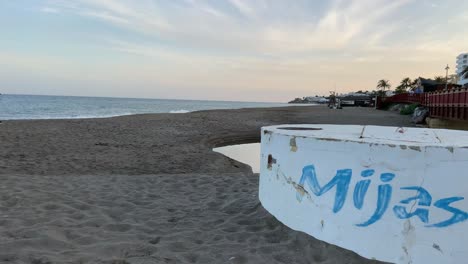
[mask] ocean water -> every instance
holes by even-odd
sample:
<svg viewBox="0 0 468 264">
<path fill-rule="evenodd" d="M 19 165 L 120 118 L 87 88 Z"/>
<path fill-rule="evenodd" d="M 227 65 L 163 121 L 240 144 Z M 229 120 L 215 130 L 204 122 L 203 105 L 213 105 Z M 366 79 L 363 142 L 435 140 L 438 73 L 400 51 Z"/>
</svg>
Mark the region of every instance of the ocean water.
<svg viewBox="0 0 468 264">
<path fill-rule="evenodd" d="M 249 108 L 254 107 L 268 107 L 291 106 L 285 103 L 240 102 L 215 101 L 179 100 L 157 99 L 108 98 L 104 97 L 86 97 L 64 96 L 17 95 L 4 94 L 0 96 L 0 120 L 31 119 L 61 119 L 84 118 L 98 118 L 147 113 L 185 113 L 200 110 Z"/>
</svg>

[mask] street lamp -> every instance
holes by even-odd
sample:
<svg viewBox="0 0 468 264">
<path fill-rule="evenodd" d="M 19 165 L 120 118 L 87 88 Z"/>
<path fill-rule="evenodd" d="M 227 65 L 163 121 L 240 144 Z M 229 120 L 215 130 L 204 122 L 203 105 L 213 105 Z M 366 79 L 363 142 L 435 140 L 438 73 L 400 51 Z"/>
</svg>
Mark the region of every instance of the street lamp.
<svg viewBox="0 0 468 264">
<path fill-rule="evenodd" d="M 446 81 L 445 90 L 447 90 L 448 82 L 448 71 L 450 68 L 448 65 L 448 63 L 445 69 L 446 71 Z"/>
</svg>

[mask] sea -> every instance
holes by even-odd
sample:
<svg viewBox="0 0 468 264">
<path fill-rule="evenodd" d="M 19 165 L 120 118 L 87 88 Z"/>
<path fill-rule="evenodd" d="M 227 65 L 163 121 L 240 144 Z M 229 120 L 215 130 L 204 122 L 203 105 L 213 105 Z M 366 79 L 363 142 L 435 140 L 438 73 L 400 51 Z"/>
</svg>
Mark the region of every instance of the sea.
<svg viewBox="0 0 468 264">
<path fill-rule="evenodd" d="M 24 95 L 1 94 L 0 97 L 0 120 L 41 119 L 65 119 L 88 118 L 101 118 L 128 115 L 150 113 L 169 113 L 178 114 L 201 110 L 224 109 L 291 106 L 291 104 L 283 103 L 249 102 L 223 101 L 183 100 L 161 99 L 112 98 L 110 97 L 90 97 L 68 96 L 25 95 Z"/>
</svg>

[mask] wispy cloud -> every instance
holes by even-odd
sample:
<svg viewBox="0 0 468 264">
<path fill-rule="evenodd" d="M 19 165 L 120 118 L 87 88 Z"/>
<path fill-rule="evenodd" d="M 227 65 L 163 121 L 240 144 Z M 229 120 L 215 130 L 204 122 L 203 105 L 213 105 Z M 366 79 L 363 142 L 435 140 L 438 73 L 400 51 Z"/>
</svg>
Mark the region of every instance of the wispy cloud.
<svg viewBox="0 0 468 264">
<path fill-rule="evenodd" d="M 158 8 L 157 4 L 150 1 L 138 1 L 138 3 L 131 1 L 107 0 L 78 0 L 74 1 L 64 0 L 57 2 L 53 1 L 56 5 L 70 12 L 79 15 L 102 19 L 104 21 L 120 27 L 124 27 L 129 30 L 147 33 L 155 33 L 169 29 L 169 25 L 165 20 L 161 14 L 161 9 Z"/>
<path fill-rule="evenodd" d="M 48 7 L 43 7 L 39 10 L 42 12 L 47 13 L 60 13 L 60 10 L 56 8 Z"/>
<path fill-rule="evenodd" d="M 295 19 L 297 9 L 285 9 L 281 2 L 272 1 L 269 6 L 262 1 L 227 0 L 229 5 L 222 5 L 214 6 L 206 1 L 187 1 L 189 8 L 185 5 L 176 2 L 164 6 L 157 2 L 149 1 L 87 0 L 76 0 L 80 8 L 72 8 L 78 14 L 96 18 L 131 31 L 135 31 L 167 41 L 190 43 L 204 50 L 221 49 L 254 53 L 275 54 L 287 54 L 291 52 L 305 52 L 320 49 L 331 50 L 342 49 L 354 41 L 362 44 L 370 43 L 374 44 L 382 40 L 387 29 L 374 26 L 411 0 L 399 0 L 393 1 L 377 0 L 373 1 L 365 0 L 342 1 L 338 0 L 333 1 L 325 12 L 319 15 L 316 21 L 305 21 Z M 277 21 L 271 23 L 272 19 L 271 15 L 279 10 L 289 18 L 287 21 Z M 229 11 L 229 6 L 233 7 L 248 20 L 244 19 Z"/>
<path fill-rule="evenodd" d="M 254 15 L 254 8 L 248 4 L 253 1 L 235 0 L 228 0 L 231 4 L 232 5 L 237 8 L 238 11 L 245 16 L 250 17 Z"/>
<path fill-rule="evenodd" d="M 73 21 L 73 27 L 79 26 L 86 40 L 69 43 L 70 49 L 79 50 L 84 54 L 92 50 L 92 45 L 98 46 L 96 54 L 106 53 L 107 58 L 116 58 L 123 63 L 117 67 L 129 79 L 135 80 L 139 78 L 152 82 L 191 87 L 210 86 L 249 87 L 260 90 L 267 88 L 279 90 L 285 87 L 299 90 L 303 87 L 326 88 L 346 75 L 346 84 L 350 88 L 365 89 L 383 75 L 390 79 L 403 75 L 419 75 L 430 74 L 451 61 L 458 52 L 463 52 L 468 42 L 468 35 L 462 34 L 468 18 L 467 11 L 468 5 L 461 1 L 449 0 L 443 2 L 407 0 L 339 0 L 321 1 L 299 0 L 292 1 L 276 0 L 227 0 L 223 1 L 203 0 L 179 0 L 167 1 L 143 0 L 41 0 L 39 11 L 61 15 L 47 17 L 65 23 Z M 62 44 L 62 37 L 71 32 L 55 32 L 56 36 L 42 46 L 52 48 Z M 90 54 L 93 64 L 109 66 L 108 62 Z M 56 64 L 52 63 L 50 67 L 60 71 Z M 74 23 L 77 21 L 88 21 L 92 23 Z M 146 65 L 133 64 L 136 60 Z M 93 29 L 86 28 L 93 24 Z"/>
<path fill-rule="evenodd" d="M 127 25 L 130 23 L 127 19 L 117 16 L 110 14 L 106 12 L 86 11 L 81 12 L 79 13 L 84 16 L 93 17 L 111 23 L 121 25 Z"/>
</svg>

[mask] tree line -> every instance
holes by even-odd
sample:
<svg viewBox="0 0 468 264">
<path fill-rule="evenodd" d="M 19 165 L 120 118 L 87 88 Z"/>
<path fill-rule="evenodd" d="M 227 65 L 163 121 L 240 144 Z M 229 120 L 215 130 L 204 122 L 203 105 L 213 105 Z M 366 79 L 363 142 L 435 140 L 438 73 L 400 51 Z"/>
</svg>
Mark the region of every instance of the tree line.
<svg viewBox="0 0 468 264">
<path fill-rule="evenodd" d="M 408 77 L 406 77 L 401 80 L 399 85 L 395 88 L 395 92 L 396 94 L 409 92 L 409 91 L 413 91 L 417 88 L 417 84 L 418 78 L 413 80 Z M 387 89 L 388 91 L 391 87 L 391 85 L 389 81 L 385 79 L 382 79 L 377 82 L 377 86 L 375 86 L 379 89 L 378 93 L 384 94 Z M 466 79 L 468 79 L 468 66 L 464 68 L 464 70 L 459 74 L 459 78 Z M 440 83 L 444 83 L 446 82 L 446 78 L 442 76 L 434 76 L 433 80 Z"/>
</svg>

